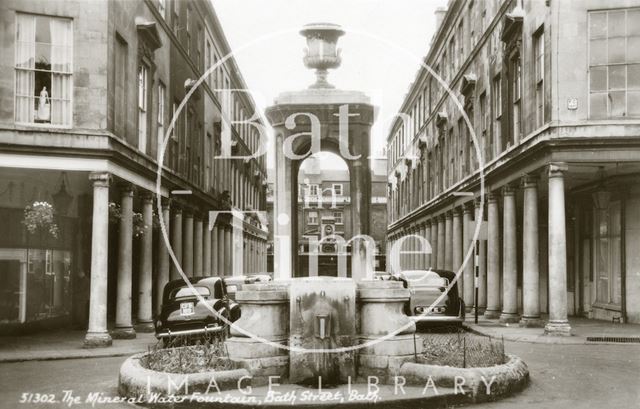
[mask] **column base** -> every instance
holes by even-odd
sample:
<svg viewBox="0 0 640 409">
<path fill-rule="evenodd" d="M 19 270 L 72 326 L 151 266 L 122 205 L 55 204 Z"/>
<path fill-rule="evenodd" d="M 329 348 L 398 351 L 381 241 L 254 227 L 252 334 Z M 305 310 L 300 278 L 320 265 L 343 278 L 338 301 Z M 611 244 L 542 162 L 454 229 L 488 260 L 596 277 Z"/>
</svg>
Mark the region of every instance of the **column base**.
<svg viewBox="0 0 640 409">
<path fill-rule="evenodd" d="M 83 347 L 86 348 L 95 348 L 108 347 L 112 345 L 112 339 L 108 332 L 87 332 L 84 340 Z"/>
<path fill-rule="evenodd" d="M 568 321 L 548 321 L 545 326 L 544 333 L 545 335 L 554 336 L 571 336 L 571 329 L 570 325 Z"/>
<path fill-rule="evenodd" d="M 112 332 L 111 330 L 111 337 L 114 339 L 132 339 L 136 338 L 136 331 L 132 328 L 134 327 L 119 327 L 121 328 L 116 327 Z"/>
<path fill-rule="evenodd" d="M 143 333 L 148 333 L 155 332 L 155 328 L 153 322 L 151 321 L 144 321 L 140 322 L 137 322 L 135 326 L 136 331 Z"/>
<path fill-rule="evenodd" d="M 544 324 L 540 317 L 525 317 L 523 316 L 520 321 L 519 323 L 520 327 L 529 328 L 539 328 L 544 327 Z"/>
<path fill-rule="evenodd" d="M 478 316 L 481 317 L 482 317 L 485 312 L 486 308 L 481 306 L 481 307 L 478 308 Z M 475 309 L 473 306 L 467 313 L 467 317 L 471 316 L 472 317 L 476 316 L 475 315 Z"/>
<path fill-rule="evenodd" d="M 518 323 L 520 320 L 520 316 L 516 313 L 514 313 L 502 312 L 500 316 L 499 321 L 501 323 L 509 324 L 510 323 Z"/>
<path fill-rule="evenodd" d="M 487 319 L 496 319 L 500 317 L 500 311 L 496 310 L 486 309 L 483 315 L 484 318 Z"/>
</svg>

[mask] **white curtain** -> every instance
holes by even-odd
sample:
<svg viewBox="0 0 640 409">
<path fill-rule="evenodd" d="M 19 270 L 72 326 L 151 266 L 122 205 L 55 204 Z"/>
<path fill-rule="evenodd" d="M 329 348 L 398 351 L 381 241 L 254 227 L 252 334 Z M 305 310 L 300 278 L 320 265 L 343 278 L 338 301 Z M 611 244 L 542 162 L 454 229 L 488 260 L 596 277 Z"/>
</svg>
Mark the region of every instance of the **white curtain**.
<svg viewBox="0 0 640 409">
<path fill-rule="evenodd" d="M 35 106 L 34 101 L 34 77 L 35 57 L 35 16 L 22 14 L 17 14 L 17 24 L 16 67 L 16 92 L 15 118 L 16 122 L 30 123 L 34 121 Z"/>
<path fill-rule="evenodd" d="M 51 123 L 61 125 L 71 125 L 71 100 L 72 84 L 71 80 L 72 58 L 72 26 L 70 20 L 53 18 L 50 20 L 51 42 L 51 68 L 52 72 L 51 85 Z"/>
</svg>

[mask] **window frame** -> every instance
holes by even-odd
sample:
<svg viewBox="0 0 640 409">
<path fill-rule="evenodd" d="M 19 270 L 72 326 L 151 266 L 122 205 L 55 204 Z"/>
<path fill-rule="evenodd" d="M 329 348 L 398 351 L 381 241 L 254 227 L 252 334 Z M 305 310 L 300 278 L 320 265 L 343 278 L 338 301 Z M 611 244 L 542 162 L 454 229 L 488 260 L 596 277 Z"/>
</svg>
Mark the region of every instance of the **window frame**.
<svg viewBox="0 0 640 409">
<path fill-rule="evenodd" d="M 13 70 L 13 106 L 14 112 L 13 119 L 15 124 L 23 126 L 54 129 L 71 129 L 74 125 L 74 67 L 75 35 L 74 19 L 69 17 L 37 14 L 17 11 L 14 21 L 15 25 L 14 36 L 13 40 L 15 44 Z M 33 68 L 17 67 L 18 57 L 18 31 L 19 27 L 18 20 L 19 16 L 31 16 L 35 18 L 42 17 L 50 19 L 65 20 L 70 24 L 69 31 L 70 29 L 69 54 L 69 71 L 41 70 L 35 68 L 35 62 Z M 49 123 L 43 122 L 35 122 L 22 121 L 18 120 L 17 116 L 18 104 L 17 81 L 17 70 L 30 71 L 34 73 L 34 87 L 35 85 L 35 72 L 48 72 L 52 75 L 54 73 L 69 76 L 69 97 L 68 102 L 70 111 L 68 124 L 55 124 L 51 123 L 51 118 Z M 34 24 L 34 40 L 33 44 L 34 50 L 37 43 L 35 40 L 36 29 Z M 34 102 L 37 97 L 34 95 L 29 97 Z M 29 105 L 34 109 L 34 103 Z M 48 96 L 49 100 L 51 100 L 51 95 Z"/>
<path fill-rule="evenodd" d="M 307 214 L 307 225 L 318 225 L 318 219 L 319 215 L 318 211 L 308 211 Z"/>
</svg>

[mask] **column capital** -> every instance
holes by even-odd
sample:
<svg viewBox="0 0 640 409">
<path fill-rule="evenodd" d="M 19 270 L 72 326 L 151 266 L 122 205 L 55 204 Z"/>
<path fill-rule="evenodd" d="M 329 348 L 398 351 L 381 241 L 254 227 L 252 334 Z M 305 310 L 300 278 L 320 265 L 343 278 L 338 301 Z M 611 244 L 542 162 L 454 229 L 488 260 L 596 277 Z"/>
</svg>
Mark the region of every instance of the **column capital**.
<svg viewBox="0 0 640 409">
<path fill-rule="evenodd" d="M 508 196 L 513 196 L 515 193 L 515 188 L 513 185 L 509 184 L 506 185 L 501 188 L 502 195 L 503 197 Z"/>
<path fill-rule="evenodd" d="M 454 210 L 450 210 L 445 212 L 445 218 L 448 219 L 452 219 Z"/>
<path fill-rule="evenodd" d="M 445 214 L 441 214 L 437 216 L 436 215 L 436 219 L 439 221 L 437 222 L 444 222 L 445 220 Z"/>
<path fill-rule="evenodd" d="M 133 195 L 135 191 L 135 187 L 133 184 L 126 182 L 122 182 L 117 184 L 117 187 L 120 192 L 121 196 L 133 196 Z"/>
<path fill-rule="evenodd" d="M 486 196 L 487 197 L 486 201 L 488 202 L 486 203 L 493 203 L 497 202 L 498 198 L 499 195 L 497 193 L 493 192 L 488 192 Z"/>
<path fill-rule="evenodd" d="M 153 201 L 154 195 L 153 193 L 147 190 L 145 190 L 141 192 L 140 196 L 144 204 L 149 203 Z"/>
<path fill-rule="evenodd" d="M 431 227 L 432 224 L 431 219 L 427 219 L 424 223 L 426 227 Z"/>
<path fill-rule="evenodd" d="M 89 179 L 93 184 L 95 186 L 105 187 L 109 187 L 109 185 L 111 181 L 111 177 L 110 173 L 106 172 L 91 172 L 89 175 Z"/>
<path fill-rule="evenodd" d="M 468 202 L 462 205 L 462 210 L 463 214 L 467 214 L 472 213 L 472 212 L 474 208 L 479 206 L 480 202 L 479 200 L 472 200 L 474 201 Z"/>
<path fill-rule="evenodd" d="M 521 181 L 521 186 L 524 188 L 532 188 L 537 187 L 537 184 L 539 179 L 538 175 L 526 174 L 522 176 Z"/>
<path fill-rule="evenodd" d="M 172 207 L 171 206 L 171 201 L 170 199 L 165 197 L 161 197 L 161 206 L 163 209 Z"/>
<path fill-rule="evenodd" d="M 549 178 L 558 177 L 562 177 L 564 172 L 568 171 L 568 167 L 567 163 L 563 162 L 554 162 L 556 163 L 551 163 L 549 164 L 548 173 Z"/>
</svg>

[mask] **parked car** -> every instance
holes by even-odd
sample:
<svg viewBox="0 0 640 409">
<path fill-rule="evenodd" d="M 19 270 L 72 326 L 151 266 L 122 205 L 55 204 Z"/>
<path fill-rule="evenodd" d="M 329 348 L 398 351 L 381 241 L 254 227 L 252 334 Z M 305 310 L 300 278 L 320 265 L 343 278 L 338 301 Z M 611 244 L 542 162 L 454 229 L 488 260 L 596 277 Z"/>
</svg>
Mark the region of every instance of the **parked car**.
<svg viewBox="0 0 640 409">
<path fill-rule="evenodd" d="M 262 273 L 258 274 L 238 276 L 225 277 L 226 288 L 230 299 L 235 300 L 235 296 L 236 292 L 240 289 L 243 284 L 251 284 L 256 283 L 267 282 L 272 281 L 272 277 L 267 273 Z"/>
<path fill-rule="evenodd" d="M 465 305 L 459 295 L 457 281 L 449 291 L 438 303 L 434 304 L 438 297 L 444 292 L 455 277 L 455 273 L 447 270 L 409 270 L 396 274 L 395 278 L 403 283 L 404 287 L 410 289 L 410 299 L 405 306 L 405 313 L 418 323 L 449 324 L 459 325 L 465 320 Z M 433 304 L 432 310 L 428 308 Z"/>
<path fill-rule="evenodd" d="M 228 296 L 225 280 L 220 277 L 190 277 L 189 280 L 195 290 L 204 300 L 200 300 L 182 279 L 172 280 L 164 286 L 161 311 L 155 322 L 155 329 L 156 337 L 165 341 L 176 337 L 199 338 L 207 335 L 226 334 L 229 326 L 207 307 L 210 307 L 223 317 L 232 322 L 240 318 L 240 306 Z"/>
</svg>

